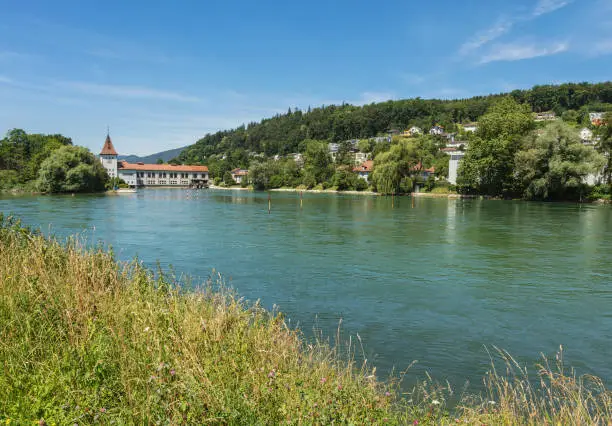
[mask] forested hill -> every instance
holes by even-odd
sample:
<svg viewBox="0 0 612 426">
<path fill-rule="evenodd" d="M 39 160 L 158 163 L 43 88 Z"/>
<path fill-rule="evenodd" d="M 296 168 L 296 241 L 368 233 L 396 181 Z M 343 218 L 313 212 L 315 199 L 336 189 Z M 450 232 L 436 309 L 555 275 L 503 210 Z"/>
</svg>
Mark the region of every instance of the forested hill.
<svg viewBox="0 0 612 426">
<path fill-rule="evenodd" d="M 414 125 L 427 129 L 434 124 L 440 124 L 448 131 L 453 131 L 457 124 L 476 121 L 496 99 L 509 94 L 519 102 L 530 104 L 534 112 L 553 110 L 559 115 L 569 110 L 579 111 L 579 120 L 585 121 L 590 111 L 612 111 L 612 82 L 594 83 L 570 83 L 559 85 L 540 85 L 528 90 L 517 90 L 504 94 L 496 94 L 456 100 L 427 100 L 419 98 L 384 102 L 361 106 L 344 104 L 339 106 L 325 106 L 304 111 L 298 109 L 266 119 L 230 130 L 207 135 L 182 151 L 177 160 L 187 163 L 205 163 L 212 154 L 230 153 L 236 156 L 244 156 L 245 151 L 263 153 L 267 156 L 303 151 L 305 140 L 312 139 L 334 142 L 357 138 L 365 138 L 383 134 L 392 129 L 402 130 Z"/>
<path fill-rule="evenodd" d="M 152 154 L 147 156 L 127 155 L 119 155 L 118 159 L 127 161 L 131 163 L 141 162 L 146 163 L 156 163 L 160 159 L 165 162 L 177 157 L 186 147 L 182 147 Z"/>
</svg>

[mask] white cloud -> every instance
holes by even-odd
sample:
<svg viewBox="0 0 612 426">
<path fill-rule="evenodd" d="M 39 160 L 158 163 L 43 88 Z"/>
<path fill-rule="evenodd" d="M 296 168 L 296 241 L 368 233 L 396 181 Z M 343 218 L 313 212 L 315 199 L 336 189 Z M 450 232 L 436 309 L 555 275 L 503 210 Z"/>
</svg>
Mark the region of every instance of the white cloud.
<svg viewBox="0 0 612 426">
<path fill-rule="evenodd" d="M 0 75 L 0 83 L 7 84 L 12 84 L 13 82 L 13 80 L 7 77 Z"/>
<path fill-rule="evenodd" d="M 569 4 L 574 0 L 538 0 L 530 14 L 526 15 L 516 15 L 509 17 L 500 17 L 495 25 L 489 28 L 476 33 L 472 38 L 460 46 L 459 51 L 459 56 L 464 57 L 477 52 L 486 45 L 510 32 L 517 23 L 525 22 L 533 20 L 562 8 Z M 534 55 L 538 57 L 543 55 Z"/>
<path fill-rule="evenodd" d="M 478 33 L 460 47 L 459 54 L 463 56 L 467 55 L 478 49 L 488 43 L 496 39 L 509 32 L 514 24 L 512 20 L 508 20 L 501 18 L 496 24 L 489 28 Z"/>
<path fill-rule="evenodd" d="M 201 100 L 196 97 L 186 95 L 176 92 L 168 91 L 151 88 L 136 86 L 110 85 L 80 82 L 58 82 L 56 85 L 85 94 L 118 98 L 152 99 L 183 102 L 197 102 Z"/>
<path fill-rule="evenodd" d="M 514 61 L 553 55 L 567 51 L 569 47 L 567 43 L 558 43 L 545 47 L 534 44 L 529 44 L 510 43 L 506 44 L 497 44 L 491 47 L 490 51 L 481 58 L 479 62 L 480 64 L 484 64 L 497 61 Z"/>
<path fill-rule="evenodd" d="M 569 4 L 573 0 L 539 0 L 534 9 L 532 15 L 535 18 L 555 11 L 564 7 Z"/>
</svg>

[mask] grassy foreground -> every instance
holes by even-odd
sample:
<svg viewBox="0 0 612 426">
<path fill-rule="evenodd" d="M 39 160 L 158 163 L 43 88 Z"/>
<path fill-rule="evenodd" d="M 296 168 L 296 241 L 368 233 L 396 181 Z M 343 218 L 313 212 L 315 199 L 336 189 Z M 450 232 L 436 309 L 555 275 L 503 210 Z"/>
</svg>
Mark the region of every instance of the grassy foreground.
<svg viewBox="0 0 612 426">
<path fill-rule="evenodd" d="M 16 220 L 0 217 L 0 424 L 346 424 L 612 424 L 612 398 L 599 379 L 563 374 L 561 358 L 554 370 L 544 365 L 539 372 L 539 386 L 533 387 L 525 371 L 506 355 L 503 376 L 493 369 L 484 379 L 488 392 L 480 396 L 460 396 L 461 404 L 451 413 L 444 408 L 453 391 L 428 381 L 403 395 L 396 383 L 377 381 L 374 369 L 352 363 L 351 356 L 323 343 L 309 343 L 297 331 L 287 328 L 281 315 L 244 302 L 212 280 L 190 292 L 180 291 L 174 280 L 150 272 L 135 261 L 125 264 L 116 263 L 112 253 L 101 248 L 85 251 L 74 239 L 62 244 L 24 228 Z"/>
</svg>

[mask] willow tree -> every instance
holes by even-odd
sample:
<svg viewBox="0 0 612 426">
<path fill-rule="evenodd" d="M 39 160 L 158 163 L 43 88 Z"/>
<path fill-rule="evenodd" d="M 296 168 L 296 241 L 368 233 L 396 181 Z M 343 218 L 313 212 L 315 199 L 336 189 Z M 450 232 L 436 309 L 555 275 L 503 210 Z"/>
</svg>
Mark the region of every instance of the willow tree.
<svg viewBox="0 0 612 426">
<path fill-rule="evenodd" d="M 583 145 L 576 131 L 565 123 L 555 122 L 546 127 L 545 132 L 541 135 L 533 133 L 526 137 L 522 149 L 516 153 L 515 164 L 515 172 L 518 180 L 522 187 L 522 195 L 524 199 L 541 200 L 561 200 L 576 199 L 585 192 L 586 182 L 589 175 L 596 176 L 601 172 L 605 162 L 605 158 L 591 147 Z"/>
<path fill-rule="evenodd" d="M 374 161 L 374 169 L 372 174 L 372 178 L 378 192 L 384 194 L 393 194 L 399 192 L 400 186 L 403 179 L 410 178 L 411 174 L 418 170 L 416 167 L 421 161 L 425 154 L 420 150 L 418 144 L 413 141 L 406 141 L 402 140 L 396 144 L 392 145 L 389 151 L 384 152 L 377 155 Z"/>
</svg>

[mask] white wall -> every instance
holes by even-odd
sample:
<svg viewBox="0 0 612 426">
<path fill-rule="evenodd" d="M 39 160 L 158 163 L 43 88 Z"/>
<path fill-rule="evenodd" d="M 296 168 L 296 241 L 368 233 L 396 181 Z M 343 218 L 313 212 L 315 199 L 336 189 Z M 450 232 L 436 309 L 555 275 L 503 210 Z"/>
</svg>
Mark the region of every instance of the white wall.
<svg viewBox="0 0 612 426">
<path fill-rule="evenodd" d="M 461 161 L 465 154 L 465 152 L 461 151 L 453 151 L 449 153 L 451 157 L 449 161 L 449 165 L 448 182 L 456 186 L 457 180 L 458 170 L 460 161 Z"/>
</svg>

